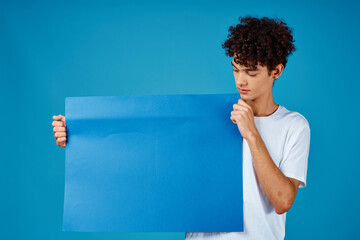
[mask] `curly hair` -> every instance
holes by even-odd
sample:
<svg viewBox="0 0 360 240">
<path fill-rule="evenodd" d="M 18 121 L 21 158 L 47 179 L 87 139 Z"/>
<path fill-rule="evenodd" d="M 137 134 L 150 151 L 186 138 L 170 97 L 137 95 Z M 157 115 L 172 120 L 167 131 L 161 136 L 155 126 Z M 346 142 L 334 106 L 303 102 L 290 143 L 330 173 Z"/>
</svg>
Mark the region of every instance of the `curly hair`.
<svg viewBox="0 0 360 240">
<path fill-rule="evenodd" d="M 248 67 L 255 68 L 259 61 L 261 66 L 267 66 L 268 70 L 268 75 L 270 76 L 272 70 L 274 70 L 277 65 L 281 63 L 286 66 L 288 56 L 295 50 L 294 41 L 292 34 L 292 30 L 287 26 L 285 22 L 278 18 L 272 19 L 265 17 L 260 19 L 249 16 L 244 17 L 239 17 L 240 24 L 238 24 L 234 27 L 230 25 L 228 38 L 221 46 L 226 50 L 226 55 L 232 57 L 233 57 L 236 52 L 236 59 L 233 60 L 238 64 Z"/>
</svg>

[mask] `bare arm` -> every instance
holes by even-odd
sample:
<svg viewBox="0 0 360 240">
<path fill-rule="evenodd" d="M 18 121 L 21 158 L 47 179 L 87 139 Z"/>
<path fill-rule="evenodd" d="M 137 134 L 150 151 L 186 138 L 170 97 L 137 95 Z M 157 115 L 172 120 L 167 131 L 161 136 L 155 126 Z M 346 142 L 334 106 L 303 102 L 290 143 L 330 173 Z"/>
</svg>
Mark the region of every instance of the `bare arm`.
<svg viewBox="0 0 360 240">
<path fill-rule="evenodd" d="M 291 207 L 294 202 L 300 182 L 295 179 L 287 177 L 281 172 L 272 159 L 267 149 L 265 144 L 262 139 L 259 132 L 258 132 L 247 139 L 247 140 L 253 159 L 255 170 L 263 190 L 265 194 L 274 207 L 278 214 L 282 214 L 288 211 Z"/>
</svg>

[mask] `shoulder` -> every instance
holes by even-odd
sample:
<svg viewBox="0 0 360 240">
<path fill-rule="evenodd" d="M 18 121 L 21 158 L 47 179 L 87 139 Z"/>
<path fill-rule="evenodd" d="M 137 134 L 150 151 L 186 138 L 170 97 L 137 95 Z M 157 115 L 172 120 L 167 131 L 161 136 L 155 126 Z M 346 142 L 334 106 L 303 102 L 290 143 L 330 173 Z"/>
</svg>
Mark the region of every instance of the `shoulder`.
<svg viewBox="0 0 360 240">
<path fill-rule="evenodd" d="M 284 108 L 282 112 L 283 113 L 282 122 L 282 127 L 285 134 L 284 139 L 284 150 L 289 154 L 290 151 L 295 145 L 297 149 L 296 152 L 303 151 L 309 147 L 310 143 L 310 125 L 308 121 L 304 115 L 296 111 L 289 110 Z"/>
<path fill-rule="evenodd" d="M 308 121 L 304 115 L 296 111 L 289 110 L 283 106 L 282 107 L 282 120 L 288 124 L 289 130 L 295 131 L 299 131 L 305 129 L 309 130 L 310 132 L 310 125 Z"/>
</svg>

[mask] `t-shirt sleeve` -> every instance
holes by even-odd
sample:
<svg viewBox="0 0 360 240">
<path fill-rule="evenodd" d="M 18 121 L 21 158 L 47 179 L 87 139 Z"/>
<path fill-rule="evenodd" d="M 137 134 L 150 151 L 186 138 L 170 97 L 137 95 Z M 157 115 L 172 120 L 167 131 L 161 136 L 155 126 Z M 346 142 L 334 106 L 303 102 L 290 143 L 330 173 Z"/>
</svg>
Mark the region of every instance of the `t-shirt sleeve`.
<svg viewBox="0 0 360 240">
<path fill-rule="evenodd" d="M 300 181 L 299 188 L 303 188 L 306 186 L 306 182 L 308 162 L 309 151 L 310 145 L 310 128 L 308 123 L 306 119 L 302 118 L 303 119 L 294 126 L 289 131 L 290 134 L 285 146 L 284 153 L 284 157 L 280 163 L 279 168 L 284 175 L 296 179 Z"/>
</svg>

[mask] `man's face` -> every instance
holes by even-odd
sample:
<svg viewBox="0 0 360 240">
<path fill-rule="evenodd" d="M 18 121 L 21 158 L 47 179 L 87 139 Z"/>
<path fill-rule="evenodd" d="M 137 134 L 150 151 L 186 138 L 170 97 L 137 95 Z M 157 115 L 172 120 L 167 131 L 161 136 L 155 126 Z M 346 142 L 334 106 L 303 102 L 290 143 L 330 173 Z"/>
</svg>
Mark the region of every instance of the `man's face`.
<svg viewBox="0 0 360 240">
<path fill-rule="evenodd" d="M 261 66 L 259 63 L 256 67 L 256 69 L 251 69 L 242 65 L 236 64 L 233 57 L 232 63 L 233 67 L 233 72 L 235 79 L 236 86 L 239 92 L 242 99 L 247 100 L 254 100 L 260 96 L 267 93 L 272 90 L 272 87 L 274 79 L 271 74 L 269 77 L 267 66 Z M 242 90 L 249 90 L 243 92 Z"/>
</svg>

